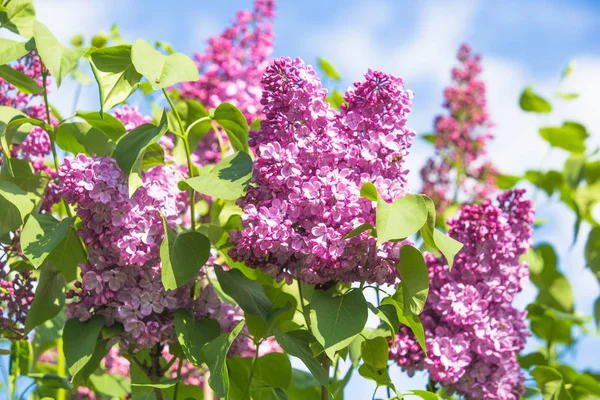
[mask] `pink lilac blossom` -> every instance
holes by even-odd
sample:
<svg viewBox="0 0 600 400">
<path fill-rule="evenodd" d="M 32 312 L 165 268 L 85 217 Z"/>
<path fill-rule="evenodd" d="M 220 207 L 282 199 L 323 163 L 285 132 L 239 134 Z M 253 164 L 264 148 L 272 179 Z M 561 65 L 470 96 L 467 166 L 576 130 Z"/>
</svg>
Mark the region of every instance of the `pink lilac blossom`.
<svg viewBox="0 0 600 400">
<path fill-rule="evenodd" d="M 498 173 L 490 161 L 486 160 L 487 142 L 494 137 L 490 130 L 493 126 L 487 111 L 485 83 L 479 79 L 481 68 L 479 55 L 473 55 L 468 44 L 463 44 L 457 54 L 461 65 L 452 69 L 453 86 L 447 87 L 444 93 L 445 101 L 444 107 L 448 110 L 448 115 L 437 117 L 434 124 L 436 155 L 427 161 L 421 172 L 423 183 L 422 192 L 432 198 L 438 211 L 443 211 L 461 193 L 466 195 L 467 202 L 486 198 L 496 190 L 496 177 Z"/>
<path fill-rule="evenodd" d="M 256 154 L 252 180 L 246 195 L 238 201 L 243 210 L 243 229 L 231 233 L 232 248 L 229 254 L 236 261 L 242 261 L 252 268 L 259 268 L 279 280 L 297 278 L 312 284 L 325 284 L 335 281 L 351 282 L 364 279 L 368 282 L 392 283 L 399 277 L 393 264 L 398 257 L 399 244 L 390 243 L 377 247 L 374 238 L 364 234 L 345 240 L 345 235 L 361 224 L 375 222 L 375 210 L 371 201 L 360 197 L 360 187 L 367 182 L 374 182 L 384 200 L 393 201 L 407 193 L 404 159 L 408 154 L 414 132 L 405 126 L 411 105 L 412 92 L 405 90 L 402 79 L 377 71 L 367 71 L 364 82 L 358 82 L 344 95 L 347 102 L 338 113 L 326 101 L 327 90 L 323 88 L 314 70 L 299 59 L 278 58 L 268 67 L 262 79 L 264 89 L 262 102 L 265 118 L 253 138 Z"/>
<path fill-rule="evenodd" d="M 185 82 L 181 84 L 181 98 L 198 100 L 207 107 L 214 108 L 222 102 L 229 102 L 238 107 L 250 122 L 260 116 L 260 102 L 262 91 L 260 80 L 267 65 L 267 59 L 273 48 L 272 20 L 275 6 L 273 0 L 256 0 L 253 11 L 245 10 L 238 11 L 232 25 L 225 30 L 221 35 L 209 38 L 207 51 L 195 55 L 197 65 L 201 75 L 197 82 Z"/>
<path fill-rule="evenodd" d="M 206 52 L 194 55 L 201 77 L 195 82 L 185 82 L 181 84 L 181 98 L 199 101 L 208 108 L 214 108 L 223 102 L 232 103 L 243 113 L 249 123 L 262 116 L 260 102 L 262 94 L 261 78 L 268 64 L 268 57 L 273 49 L 272 21 L 275 7 L 274 0 L 255 0 L 254 10 L 239 10 L 231 26 L 218 36 L 209 38 Z M 220 144 L 215 135 L 221 135 L 223 143 L 227 143 L 227 138 L 219 131 L 210 131 L 202 139 L 197 148 L 193 150 L 194 162 L 200 166 L 217 163 L 221 158 Z"/>
<path fill-rule="evenodd" d="M 524 392 L 523 376 L 516 355 L 523 349 L 529 333 L 525 321 L 526 313 L 516 309 L 511 304 L 516 294 L 522 290 L 529 277 L 528 265 L 518 260 L 532 245 L 533 206 L 531 202 L 523 199 L 524 190 L 512 190 L 498 196 L 498 205 L 493 205 L 491 200 L 486 200 L 480 205 L 464 205 L 454 219 L 449 220 L 449 235 L 465 245 L 456 257 L 453 269 L 449 271 L 445 262 L 430 253 L 425 253 L 430 277 L 430 293 L 424 310 L 420 317 L 424 327 L 428 359 L 420 348 L 413 334 L 404 325 L 396 336 L 396 346 L 391 348 L 389 356 L 412 375 L 416 370 L 427 370 L 434 381 L 440 383 L 451 392 L 459 393 L 468 400 L 480 399 L 489 400 L 517 400 Z"/>
</svg>

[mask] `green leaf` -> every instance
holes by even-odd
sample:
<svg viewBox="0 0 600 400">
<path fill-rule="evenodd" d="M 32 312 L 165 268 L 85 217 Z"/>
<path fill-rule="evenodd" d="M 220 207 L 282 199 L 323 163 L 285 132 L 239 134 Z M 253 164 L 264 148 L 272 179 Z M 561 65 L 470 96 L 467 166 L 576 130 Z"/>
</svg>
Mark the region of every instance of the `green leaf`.
<svg viewBox="0 0 600 400">
<path fill-rule="evenodd" d="M 532 249 L 523 259 L 529 263 L 531 281 L 539 288 L 538 301 L 565 312 L 572 312 L 574 307 L 574 298 L 572 289 L 569 282 L 557 268 L 557 256 L 552 246 L 545 244 L 539 244 Z"/>
<path fill-rule="evenodd" d="M 382 321 L 388 326 L 390 330 L 390 334 L 392 338 L 392 346 L 395 342 L 395 335 L 399 329 L 400 323 L 395 307 L 389 304 L 382 304 L 381 306 L 377 307 L 370 303 L 368 303 L 369 309 Z"/>
<path fill-rule="evenodd" d="M 525 172 L 525 179 L 546 192 L 549 197 L 556 191 L 560 188 L 563 182 L 563 176 L 560 172 L 552 170 L 544 173 L 544 172 L 529 170 Z"/>
<path fill-rule="evenodd" d="M 115 150 L 115 158 L 122 171 L 129 176 L 129 195 L 131 196 L 142 184 L 141 176 L 144 154 L 147 148 L 158 141 L 161 136 L 167 131 L 167 122 L 166 113 L 163 112 L 159 125 L 145 124 L 141 125 L 134 129 L 126 135 L 119 141 Z"/>
<path fill-rule="evenodd" d="M 428 391 L 422 390 L 410 390 L 410 394 L 416 395 L 417 396 L 424 400 L 441 400 L 442 398 L 436 394 Z"/>
<path fill-rule="evenodd" d="M 248 125 L 246 119 L 239 109 L 230 103 L 222 102 L 214 111 L 213 120 L 217 122 L 226 133 L 234 150 L 249 153 L 248 136 Z"/>
<path fill-rule="evenodd" d="M 204 345 L 220 335 L 220 326 L 217 320 L 208 318 L 206 319 L 197 320 L 186 310 L 180 309 L 175 312 L 174 326 L 178 341 L 187 359 L 194 365 L 199 366 L 204 362 L 201 350 Z"/>
<path fill-rule="evenodd" d="M 434 242 L 436 246 L 445 257 L 448 263 L 449 269 L 450 270 L 452 269 L 455 256 L 463 248 L 463 244 L 436 229 L 435 229 L 433 233 Z"/>
<path fill-rule="evenodd" d="M 387 369 L 376 369 L 371 366 L 367 364 L 364 364 L 359 367 L 358 371 L 360 375 L 367 379 L 372 380 L 376 382 L 378 386 L 385 386 L 394 387 L 390 377 Z"/>
<path fill-rule="evenodd" d="M 318 58 L 319 65 L 320 67 L 327 77 L 328 77 L 336 81 L 340 81 L 341 78 L 339 74 L 330 63 L 326 60 L 322 58 Z"/>
<path fill-rule="evenodd" d="M 584 142 L 589 135 L 585 127 L 578 123 L 570 121 L 565 121 L 561 127 L 546 127 L 540 128 L 539 132 L 542 138 L 546 140 L 551 146 L 561 148 L 568 151 L 576 153 L 581 153 L 585 151 L 586 147 Z"/>
<path fill-rule="evenodd" d="M 561 399 L 561 392 L 564 391 L 563 378 L 561 374 L 553 368 L 543 366 L 539 366 L 532 370 L 531 374 L 538 384 L 542 392 L 543 400 L 556 400 Z"/>
<path fill-rule="evenodd" d="M 72 380 L 75 386 L 89 386 L 89 378 L 93 373 L 97 371 L 103 358 L 108 354 L 109 349 L 106 343 L 102 340 L 98 340 L 89 359 L 82 367 L 78 372 L 74 374 Z"/>
<path fill-rule="evenodd" d="M 180 377 L 176 378 L 168 379 L 163 379 L 159 382 L 151 383 L 132 383 L 132 386 L 139 387 L 144 387 L 162 389 L 167 389 L 176 385 L 181 379 Z"/>
<path fill-rule="evenodd" d="M 599 329 L 600 331 L 600 297 L 598 297 L 595 302 L 594 305 L 594 320 L 598 331 Z"/>
<path fill-rule="evenodd" d="M 571 154 L 565 163 L 563 173 L 565 180 L 572 188 L 576 189 L 584 177 L 584 172 L 586 157 L 584 154 L 579 154 L 575 153 Z"/>
<path fill-rule="evenodd" d="M 95 315 L 90 320 L 83 322 L 76 318 L 70 318 L 66 323 L 63 332 L 63 349 L 67 366 L 72 376 L 78 373 L 91 359 L 97 343 L 100 332 L 105 323 L 103 315 Z"/>
<path fill-rule="evenodd" d="M 101 114 L 95 111 L 87 112 L 78 111 L 76 115 L 84 120 L 93 127 L 101 131 L 112 141 L 117 142 L 122 136 L 126 134 L 126 129 L 123 124 L 116 118 L 109 114 Z"/>
<path fill-rule="evenodd" d="M 75 218 L 67 218 L 62 221 L 58 221 L 51 214 L 44 214 L 32 213 L 23 228 L 20 238 L 21 247 L 24 254 L 36 268 L 40 267 L 46 258 L 60 243 L 67 235 L 69 229 L 73 224 Z"/>
<path fill-rule="evenodd" d="M 141 39 L 137 39 L 133 45 L 131 51 L 131 59 L 137 71 L 147 79 L 155 90 L 166 88 L 180 82 L 193 81 L 197 81 L 199 77 L 198 69 L 195 63 L 187 55 L 180 53 L 176 53 L 166 56 L 157 51 L 148 43 Z"/>
<path fill-rule="evenodd" d="M 83 263 L 87 262 L 87 255 L 86 250 L 76 232 L 75 228 L 72 225 L 68 230 L 67 235 L 49 255 L 46 259 L 45 263 L 52 263 L 55 267 L 65 278 L 68 283 L 78 279 L 78 266 Z"/>
<path fill-rule="evenodd" d="M 296 330 L 285 333 L 277 328 L 274 331 L 275 338 L 284 351 L 290 355 L 300 359 L 312 374 L 317 381 L 323 386 L 328 387 L 329 383 L 329 379 L 328 374 L 321 364 L 313 355 L 311 348 L 311 344 L 317 341 L 307 330 Z"/>
<path fill-rule="evenodd" d="M 242 309 L 246 313 L 256 316 L 266 321 L 270 318 L 272 311 L 272 306 L 271 302 L 265 293 L 263 286 L 258 282 L 248 279 L 238 269 L 232 269 L 225 271 L 219 266 L 215 264 L 214 268 L 217 278 L 222 289 L 227 295 L 231 296 Z"/>
<path fill-rule="evenodd" d="M 34 24 L 36 20 L 36 15 L 33 3 L 33 0 L 13 0 L 7 3 L 4 10 L 0 9 L 0 27 L 6 28 L 12 32 L 24 37 L 29 37 L 33 36 Z"/>
<path fill-rule="evenodd" d="M 241 320 L 230 333 L 223 334 L 206 344 L 202 349 L 202 355 L 210 371 L 209 385 L 220 398 L 227 398 L 229 387 L 229 379 L 226 361 L 227 354 L 233 342 L 241 331 L 245 322 Z"/>
<path fill-rule="evenodd" d="M 184 124 L 186 130 L 195 122 L 203 118 L 209 117 L 209 113 L 200 102 L 193 100 L 186 99 L 177 103 L 176 108 Z M 188 142 L 191 150 L 193 150 L 197 148 L 200 142 L 207 132 L 213 129 L 213 125 L 210 119 L 207 119 L 202 122 L 196 123 L 188 133 Z"/>
<path fill-rule="evenodd" d="M 379 197 L 377 190 L 377 189 L 374 184 L 368 182 L 363 184 L 360 190 L 360 196 L 362 197 L 370 200 L 376 202 L 378 201 Z"/>
<path fill-rule="evenodd" d="M 250 181 L 252 174 L 252 160 L 248 154 L 244 152 L 238 152 L 227 157 L 214 166 L 206 166 L 199 171 L 199 176 L 187 179 L 179 183 L 179 188 L 182 190 L 193 189 L 198 192 L 209 196 L 226 200 L 236 200 L 243 195 Z"/>
<path fill-rule="evenodd" d="M 116 374 L 110 374 L 104 373 L 102 374 L 94 374 L 90 375 L 89 379 L 98 393 L 107 396 L 111 398 L 118 397 L 118 398 L 125 397 L 131 392 L 131 384 L 126 377 Z"/>
<path fill-rule="evenodd" d="M 173 290 L 184 285 L 197 276 L 200 270 L 204 266 L 210 255 L 210 241 L 205 235 L 197 231 L 186 231 L 177 233 L 168 226 L 166 220 L 163 218 L 164 238 L 160 247 L 160 255 L 162 263 L 162 282 L 166 290 Z"/>
<path fill-rule="evenodd" d="M 9 66 L 5 65 L 0 65 L 0 77 L 2 78 L 17 88 L 21 92 L 27 94 L 37 94 L 41 93 L 43 89 L 31 78 L 27 75 L 20 71 L 14 69 Z"/>
<path fill-rule="evenodd" d="M 552 107 L 550 103 L 546 100 L 540 96 L 533 92 L 533 86 L 529 86 L 523 91 L 519 101 L 519 105 L 524 111 L 542 113 L 548 113 L 552 111 Z"/>
<path fill-rule="evenodd" d="M 52 132 L 52 127 L 44 121 L 38 119 L 19 116 L 14 116 L 10 121 L 5 127 L 4 131 L 4 135 L 6 139 L 7 143 L 13 143 L 19 139 L 18 142 L 22 142 L 31 129 L 30 125 L 38 126 L 47 132 Z M 21 136 L 21 132 L 26 133 Z"/>
<path fill-rule="evenodd" d="M 386 369 L 389 357 L 388 353 L 389 349 L 388 341 L 384 338 L 379 336 L 372 339 L 365 340 L 361 345 L 361 353 L 364 363 L 374 368 L 375 370 Z"/>
<path fill-rule="evenodd" d="M 337 90 L 333 90 L 326 98 L 326 101 L 330 103 L 333 108 L 337 110 L 340 110 L 342 105 L 347 103 L 344 97 L 341 92 Z M 258 130 L 258 128 L 254 128 L 252 129 Z"/>
<path fill-rule="evenodd" d="M 63 290 L 65 286 L 65 278 L 60 272 L 56 270 L 52 264 L 47 264 L 42 269 L 32 304 L 26 318 L 25 327 L 25 332 L 28 333 L 37 326 L 54 317 L 63 309 L 65 301 L 65 296 Z"/>
<path fill-rule="evenodd" d="M 269 353 L 257 359 L 257 362 L 252 382 L 253 399 L 259 400 L 276 399 L 288 399 L 283 390 L 283 396 L 280 390 L 288 387 L 291 381 L 291 364 L 288 357 L 284 354 L 275 352 Z"/>
<path fill-rule="evenodd" d="M 400 260 L 396 266 L 401 278 L 401 284 L 403 289 L 404 301 L 404 311 L 405 315 L 413 314 L 418 315 L 422 312 L 429 292 L 429 279 L 428 270 L 421 252 L 415 248 L 409 245 L 403 245 L 400 250 Z"/>
<path fill-rule="evenodd" d="M 93 155 L 102 156 L 111 154 L 115 148 L 115 146 L 102 131 L 86 123 L 79 122 L 61 124 L 56 127 L 55 134 L 56 144 L 63 150 L 75 154 L 83 153 L 89 156 Z"/>
<path fill-rule="evenodd" d="M 99 87 L 100 101 L 101 109 L 100 114 L 103 115 L 103 112 L 112 108 L 116 105 L 125 101 L 136 89 L 142 77 L 135 69 L 131 60 L 131 54 L 132 50 L 130 45 L 119 45 L 104 48 L 94 51 L 89 58 L 93 73 Z"/>
<path fill-rule="evenodd" d="M 60 87 L 61 83 L 68 73 L 76 67 L 81 57 L 86 53 L 87 49 L 81 48 L 65 48 L 60 44 L 45 25 L 37 20 L 34 25 L 34 35 L 37 51 L 46 66 L 56 81 L 57 87 Z"/>
<path fill-rule="evenodd" d="M 499 188 L 505 190 L 511 189 L 512 188 L 520 181 L 522 177 L 513 175 L 500 174 L 496 176 L 496 183 L 498 187 Z"/>
<path fill-rule="evenodd" d="M 352 290 L 343 295 L 333 297 L 331 291 L 316 290 L 312 296 L 311 305 L 311 322 L 313 333 L 324 349 L 333 352 L 341 349 L 347 346 L 363 329 L 366 323 L 368 316 L 368 312 L 367 303 L 361 290 Z"/>
<path fill-rule="evenodd" d="M 26 192 L 19 187 L 12 183 L 7 181 L 0 181 L 0 237 L 22 226 L 24 219 L 33 209 L 36 202 L 35 194 Z"/>
<path fill-rule="evenodd" d="M 397 317 L 400 323 L 410 328 L 425 354 L 427 354 L 426 343 L 425 345 L 424 329 L 417 315 L 405 315 L 404 310 L 404 303 L 403 286 L 398 286 L 396 294 L 392 297 L 386 297 L 381 302 L 383 306 L 388 305 L 393 306 L 396 310 Z"/>
<path fill-rule="evenodd" d="M 376 218 L 377 242 L 378 247 L 381 244 L 391 240 L 399 240 L 407 238 L 420 230 L 423 225 L 427 222 L 428 212 L 426 204 L 423 198 L 419 195 L 410 194 L 400 198 L 391 204 L 390 204 L 379 198 L 377 204 Z"/>
<path fill-rule="evenodd" d="M 596 226 L 590 232 L 587 239 L 584 252 L 585 256 L 586 264 L 592 271 L 600 283 L 600 227 Z"/>
<path fill-rule="evenodd" d="M 573 100 L 578 98 L 580 94 L 576 93 L 570 93 L 556 92 L 556 95 L 561 98 L 565 100 Z"/>
<path fill-rule="evenodd" d="M 560 78 L 564 79 L 566 78 L 573 72 L 574 68 L 574 63 L 575 62 L 571 61 L 567 64 L 567 66 L 563 72 L 562 77 Z"/>
<path fill-rule="evenodd" d="M 366 223 L 362 224 L 355 228 L 343 237 L 345 238 L 343 239 L 348 239 L 359 235 L 366 231 L 374 232 L 373 233 L 373 235 L 376 236 L 376 232 L 374 227 L 370 224 Z"/>
</svg>

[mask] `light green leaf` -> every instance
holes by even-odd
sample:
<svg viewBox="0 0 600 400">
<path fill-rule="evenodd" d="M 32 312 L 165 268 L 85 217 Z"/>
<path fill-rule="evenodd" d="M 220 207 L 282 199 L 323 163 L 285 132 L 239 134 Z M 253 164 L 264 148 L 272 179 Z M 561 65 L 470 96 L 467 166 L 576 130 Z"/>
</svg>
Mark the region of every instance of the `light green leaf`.
<svg viewBox="0 0 600 400">
<path fill-rule="evenodd" d="M 501 174 L 496 176 L 496 182 L 497 186 L 501 189 L 506 190 L 513 188 L 522 178 L 523 177 L 512 175 Z"/>
<path fill-rule="evenodd" d="M 556 95 L 561 98 L 565 100 L 573 100 L 578 98 L 580 94 L 576 93 L 570 93 L 556 92 Z"/>
<path fill-rule="evenodd" d="M 368 182 L 363 184 L 360 190 L 360 196 L 362 197 L 370 200 L 376 202 L 378 201 L 379 197 L 377 190 L 377 189 L 374 184 Z"/>
<path fill-rule="evenodd" d="M 68 73 L 76 67 L 81 57 L 86 53 L 87 49 L 83 48 L 65 48 L 60 44 L 45 25 L 37 20 L 34 25 L 34 36 L 37 50 L 44 63 L 56 81 L 57 87 L 60 87 L 61 83 Z"/>
<path fill-rule="evenodd" d="M 93 73 L 99 87 L 101 110 L 100 112 L 103 116 L 103 112 L 112 108 L 116 105 L 125 101 L 136 89 L 142 77 L 135 69 L 131 60 L 131 45 L 119 45 L 104 48 L 94 51 L 89 58 Z"/>
<path fill-rule="evenodd" d="M 118 397 L 118 398 L 125 397 L 131 392 L 131 384 L 126 377 L 118 374 L 112 374 L 104 373 L 102 374 L 93 374 L 89 376 L 89 379 L 97 391 L 101 394 L 111 398 Z"/>
<path fill-rule="evenodd" d="M 55 132 L 55 136 L 56 144 L 63 150 L 75 154 L 83 153 L 89 156 L 93 155 L 102 156 L 111 154 L 115 148 L 115 144 L 109 141 L 108 137 L 100 130 L 86 123 L 80 122 L 75 122 L 71 123 L 64 123 L 57 126 Z"/>
<path fill-rule="evenodd" d="M 429 279 L 428 270 L 421 252 L 415 248 L 409 245 L 403 245 L 400 250 L 400 260 L 396 266 L 401 278 L 401 284 L 403 289 L 404 301 L 404 311 L 405 315 L 413 314 L 418 315 L 422 312 L 429 292 Z"/>
<path fill-rule="evenodd" d="M 162 282 L 166 290 L 173 290 L 184 285 L 197 276 L 200 270 L 204 266 L 210 255 L 210 241 L 205 235 L 197 231 L 186 231 L 177 233 L 168 226 L 166 220 L 163 219 L 164 237 L 160 247 L 160 253 L 162 264 Z"/>
<path fill-rule="evenodd" d="M 213 119 L 215 121 L 225 130 L 232 146 L 235 151 L 241 151 L 249 153 L 248 136 L 248 125 L 246 119 L 239 109 L 230 103 L 223 102 L 214 110 Z"/>
<path fill-rule="evenodd" d="M 553 368 L 543 366 L 539 366 L 531 371 L 531 374 L 538 384 L 542 392 L 543 400 L 556 400 L 561 399 L 561 392 L 565 390 L 563 383 L 563 378 L 561 374 Z"/>
<path fill-rule="evenodd" d="M 65 278 L 60 272 L 56 270 L 52 264 L 46 264 L 42 269 L 32 304 L 26 318 L 25 327 L 25 332 L 28 333 L 37 326 L 43 323 L 57 315 L 63 309 L 65 301 L 65 296 L 63 290 L 65 286 Z"/>
<path fill-rule="evenodd" d="M 426 204 L 423 198 L 419 195 L 410 194 L 400 198 L 391 204 L 387 203 L 382 198 L 378 198 L 376 215 L 377 245 L 384 243 L 391 240 L 402 240 L 412 235 L 420 230 L 423 225 L 427 222 L 428 212 Z"/>
<path fill-rule="evenodd" d="M 326 60 L 322 58 L 318 58 L 319 65 L 320 67 L 327 77 L 328 77 L 336 81 L 340 81 L 341 78 L 339 74 L 331 64 Z"/>
<path fill-rule="evenodd" d="M 448 263 L 449 269 L 451 270 L 453 266 L 454 259 L 456 255 L 463 248 L 463 244 L 436 229 L 435 229 L 433 233 L 434 242 L 436 246 L 445 257 Z"/>
<path fill-rule="evenodd" d="M 552 107 L 550 103 L 545 99 L 535 93 L 534 93 L 532 85 L 523 90 L 519 101 L 519 105 L 524 111 L 542 113 L 548 113 L 552 111 Z"/>
<path fill-rule="evenodd" d="M 41 93 L 43 89 L 31 78 L 27 75 L 20 71 L 14 69 L 9 66 L 5 65 L 0 65 L 0 77 L 2 78 L 14 86 L 21 92 L 27 94 L 36 94 Z"/>
<path fill-rule="evenodd" d="M 220 326 L 218 321 L 209 318 L 197 320 L 186 310 L 181 309 L 176 311 L 174 323 L 175 330 L 178 341 L 187 359 L 194 365 L 199 366 L 204 362 L 201 350 L 204 345 L 220 335 Z"/>
<path fill-rule="evenodd" d="M 73 224 L 75 218 L 67 218 L 61 221 L 56 220 L 52 215 L 46 214 L 32 213 L 27 220 L 23 228 L 20 238 L 21 248 L 24 254 L 37 269 L 42 265 L 46 258 L 61 242 L 67 235 L 69 229 Z"/>
<path fill-rule="evenodd" d="M 410 328 L 419 343 L 422 350 L 427 354 L 426 343 L 425 345 L 424 329 L 417 315 L 405 315 L 404 310 L 404 298 L 402 285 L 399 285 L 396 294 L 392 297 L 387 297 L 382 300 L 382 306 L 390 305 L 396 309 L 397 317 L 400 323 Z"/>
<path fill-rule="evenodd" d="M 368 312 L 367 303 L 361 290 L 353 290 L 341 296 L 337 296 L 333 297 L 331 291 L 316 290 L 312 296 L 311 305 L 311 322 L 313 333 L 324 349 L 333 352 L 341 349 L 347 346 L 363 329 L 366 323 L 368 316 Z"/>
<path fill-rule="evenodd" d="M 202 355 L 210 371 L 209 385 L 220 398 L 227 398 L 229 387 L 229 379 L 227 366 L 226 362 L 227 354 L 233 342 L 241 331 L 244 325 L 244 321 L 242 319 L 230 333 L 223 334 L 206 344 L 202 349 Z"/>
<path fill-rule="evenodd" d="M 570 121 L 565 121 L 561 127 L 546 127 L 540 128 L 539 132 L 542 138 L 546 140 L 551 146 L 561 148 L 576 153 L 580 153 L 584 152 L 586 148 L 585 143 L 586 138 L 589 136 L 585 127 L 578 123 Z"/>
<path fill-rule="evenodd" d="M 22 142 L 31 129 L 31 125 L 38 126 L 47 132 L 52 132 L 52 127 L 44 121 L 38 119 L 25 117 L 17 115 L 11 119 L 9 123 L 5 125 L 4 133 L 7 143 L 14 143 L 15 141 Z"/>
<path fill-rule="evenodd" d="M 186 190 L 191 188 L 198 192 L 209 196 L 226 200 L 236 200 L 243 195 L 250 181 L 252 173 L 252 161 L 249 155 L 244 152 L 238 152 L 220 161 L 215 167 L 207 166 L 201 169 L 198 176 L 187 179 L 179 183 L 180 190 Z"/>
<path fill-rule="evenodd" d="M 567 66 L 563 72 L 562 77 L 560 78 L 564 79 L 566 78 L 573 72 L 574 68 L 575 65 L 573 61 L 570 61 L 567 65 Z"/>
<path fill-rule="evenodd" d="M 100 332 L 105 323 L 103 315 L 95 315 L 90 320 L 83 322 L 76 318 L 70 318 L 66 323 L 63 332 L 63 349 L 67 366 L 71 375 L 76 375 L 88 362 L 92 358 Z"/>
<path fill-rule="evenodd" d="M 95 111 L 87 112 L 78 111 L 76 115 L 84 120 L 93 127 L 101 131 L 112 141 L 117 142 L 122 136 L 126 134 L 126 129 L 123 124 L 116 118 L 109 114 L 101 114 Z"/>
<path fill-rule="evenodd" d="M 246 278 L 238 269 L 231 269 L 225 272 L 220 266 L 216 265 L 214 267 L 220 286 L 225 293 L 233 298 L 240 307 L 247 313 L 263 319 L 265 321 L 269 320 L 272 312 L 272 306 L 271 302 L 267 296 L 263 287 L 260 283 Z"/>
<path fill-rule="evenodd" d="M 157 51 L 149 43 L 139 38 L 133 45 L 131 51 L 131 59 L 137 71 L 147 79 L 155 90 L 166 88 L 180 82 L 193 81 L 197 81 L 199 77 L 198 69 L 196 65 L 187 55 L 180 53 L 176 53 L 166 56 Z"/>
<path fill-rule="evenodd" d="M 417 396 L 424 400 L 442 400 L 442 398 L 436 394 L 428 391 L 422 390 L 410 390 L 410 394 L 416 395 Z"/>
<path fill-rule="evenodd" d="M 0 11 L 0 27 L 5 28 L 21 36 L 29 38 L 29 37 L 33 36 L 34 24 L 36 20 L 36 15 L 33 3 L 33 0 L 13 0 L 7 3 L 5 10 Z"/>
<path fill-rule="evenodd" d="M 115 158 L 122 171 L 129 176 L 129 194 L 130 196 L 142 185 L 141 176 L 143 159 L 145 151 L 149 146 L 158 141 L 161 136 L 167 131 L 167 122 L 166 113 L 163 112 L 159 125 L 145 124 L 141 125 L 134 129 L 126 135 L 119 141 L 115 150 Z"/>
<path fill-rule="evenodd" d="M 313 355 L 311 348 L 311 344 L 317 341 L 307 330 L 297 330 L 284 333 L 279 329 L 275 329 L 274 332 L 275 337 L 278 343 L 286 353 L 300 359 L 312 374 L 317 381 L 323 386 L 328 387 L 329 385 L 329 379 L 328 374 L 321 364 Z"/>
<path fill-rule="evenodd" d="M 379 336 L 374 338 L 365 340 L 361 345 L 361 353 L 364 363 L 372 367 L 376 370 L 386 369 L 389 357 L 388 352 L 389 343 L 385 338 Z"/>
</svg>

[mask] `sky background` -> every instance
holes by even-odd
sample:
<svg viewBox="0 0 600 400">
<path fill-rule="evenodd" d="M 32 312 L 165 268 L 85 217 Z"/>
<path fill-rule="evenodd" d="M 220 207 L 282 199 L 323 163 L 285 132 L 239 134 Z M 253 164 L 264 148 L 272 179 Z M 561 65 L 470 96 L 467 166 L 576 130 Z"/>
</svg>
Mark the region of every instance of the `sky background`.
<svg viewBox="0 0 600 400">
<path fill-rule="evenodd" d="M 408 123 L 419 135 L 431 132 L 433 118 L 442 111 L 442 90 L 450 81 L 450 69 L 455 63 L 455 53 L 462 42 L 468 42 L 483 58 L 483 79 L 487 82 L 489 111 L 495 126 L 496 138 L 490 146 L 490 156 L 503 173 L 518 174 L 541 167 L 561 169 L 566 156 L 559 150 L 552 150 L 538 137 L 537 128 L 569 119 L 585 124 L 591 136 L 588 145 L 600 143 L 600 1 L 408 1 L 392 0 L 344 1 L 287 0 L 278 2 L 277 15 L 274 22 L 275 46 L 274 56 L 300 57 L 313 65 L 320 56 L 330 61 L 342 75 L 343 83 L 333 87 L 341 89 L 359 79 L 368 68 L 380 69 L 403 77 L 407 87 L 415 92 L 413 110 Z M 140 37 L 149 41 L 160 40 L 170 42 L 177 51 L 189 54 L 204 50 L 207 37 L 220 33 L 238 9 L 252 7 L 252 0 L 202 1 L 114 0 L 37 0 L 38 16 L 65 45 L 73 35 L 81 33 L 87 37 L 110 29 L 111 24 L 118 23 L 123 36 L 129 43 Z M 593 302 L 599 292 L 598 282 L 585 267 L 582 255 L 588 228 L 583 229 L 577 244 L 571 248 L 573 216 L 555 200 L 547 201 L 541 193 L 537 198 L 538 218 L 548 218 L 549 222 L 535 233 L 536 244 L 546 240 L 552 243 L 561 257 L 560 266 L 573 285 L 577 310 L 591 316 Z M 517 102 L 522 89 L 531 84 L 554 104 L 555 111 L 549 116 L 538 116 L 520 111 Z M 600 337 L 591 335 L 568 357 L 580 368 L 597 368 L 600 353 Z M 416 192 L 421 188 L 417 171 L 434 149 L 417 138 L 407 162 L 411 172 L 411 185 Z M 50 99 L 66 114 L 71 112 L 74 83 L 68 82 Z M 348 389 L 349 398 L 370 398 L 375 384 L 355 376 Z M 397 368 L 392 368 L 392 378 L 399 389 L 423 388 L 425 380 L 421 375 L 409 382 Z M 79 109 L 97 109 L 97 88 L 93 85 L 83 89 Z M 569 102 L 553 97 L 560 84 L 560 91 L 580 93 L 579 99 Z M 536 296 L 531 286 L 518 298 L 518 304 L 523 307 Z M 570 60 L 575 60 L 575 69 L 565 82 L 560 83 L 560 75 Z"/>
</svg>

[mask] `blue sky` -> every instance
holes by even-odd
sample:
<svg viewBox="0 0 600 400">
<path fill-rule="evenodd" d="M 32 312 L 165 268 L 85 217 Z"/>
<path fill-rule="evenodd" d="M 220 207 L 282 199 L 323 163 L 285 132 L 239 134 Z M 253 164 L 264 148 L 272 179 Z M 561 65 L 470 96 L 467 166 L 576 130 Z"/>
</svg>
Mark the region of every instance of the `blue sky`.
<svg viewBox="0 0 600 400">
<path fill-rule="evenodd" d="M 455 53 L 461 43 L 467 40 L 483 57 L 484 77 L 487 81 L 490 113 L 496 124 L 496 137 L 489 154 L 504 172 L 517 174 L 540 166 L 560 168 L 566 156 L 557 150 L 549 151 L 537 134 L 537 127 L 570 119 L 584 123 L 592 136 L 589 141 L 598 145 L 600 132 L 600 1 L 429 1 L 425 2 L 385 0 L 342 1 L 286 0 L 279 2 L 274 26 L 276 56 L 302 57 L 306 62 L 315 63 L 317 57 L 325 57 L 338 69 L 343 78 L 341 89 L 359 79 L 369 66 L 405 77 L 407 87 L 416 93 L 410 126 L 419 133 L 430 132 L 434 115 L 442 111 L 442 90 L 448 84 Z M 65 44 L 71 36 L 80 33 L 91 34 L 109 29 L 117 21 L 126 40 L 132 42 L 139 37 L 170 42 L 178 52 L 192 53 L 204 49 L 207 36 L 219 33 L 237 9 L 252 7 L 252 0 L 207 1 L 119 0 L 38 0 L 38 15 Z M 540 217 L 549 217 L 549 224 L 537 232 L 536 241 L 551 241 L 562 255 L 561 266 L 573 284 L 578 311 L 589 315 L 600 288 L 591 273 L 584 268 L 582 254 L 586 231 L 574 248 L 570 248 L 573 217 L 554 201 L 543 201 L 538 208 Z M 517 104 L 520 91 L 530 83 L 555 103 L 555 112 L 550 116 L 537 117 L 520 112 Z M 572 360 L 580 367 L 595 367 L 600 349 L 600 340 L 594 335 L 582 343 Z M 431 148 L 417 139 L 408 161 L 414 190 L 419 190 L 417 169 L 431 153 Z M 554 99 L 561 72 L 570 60 L 575 60 L 575 70 L 560 89 L 580 93 L 580 99 L 570 103 Z M 51 99 L 66 112 L 70 111 L 73 86 L 67 82 Z M 351 398 L 368 398 L 374 385 L 357 377 L 350 383 Z M 82 90 L 81 107 L 95 107 L 97 92 L 94 86 Z M 409 384 L 396 370 L 392 377 L 402 389 L 422 388 L 424 380 L 418 379 Z M 535 296 L 535 292 L 529 288 L 518 302 L 523 305 Z"/>
</svg>

